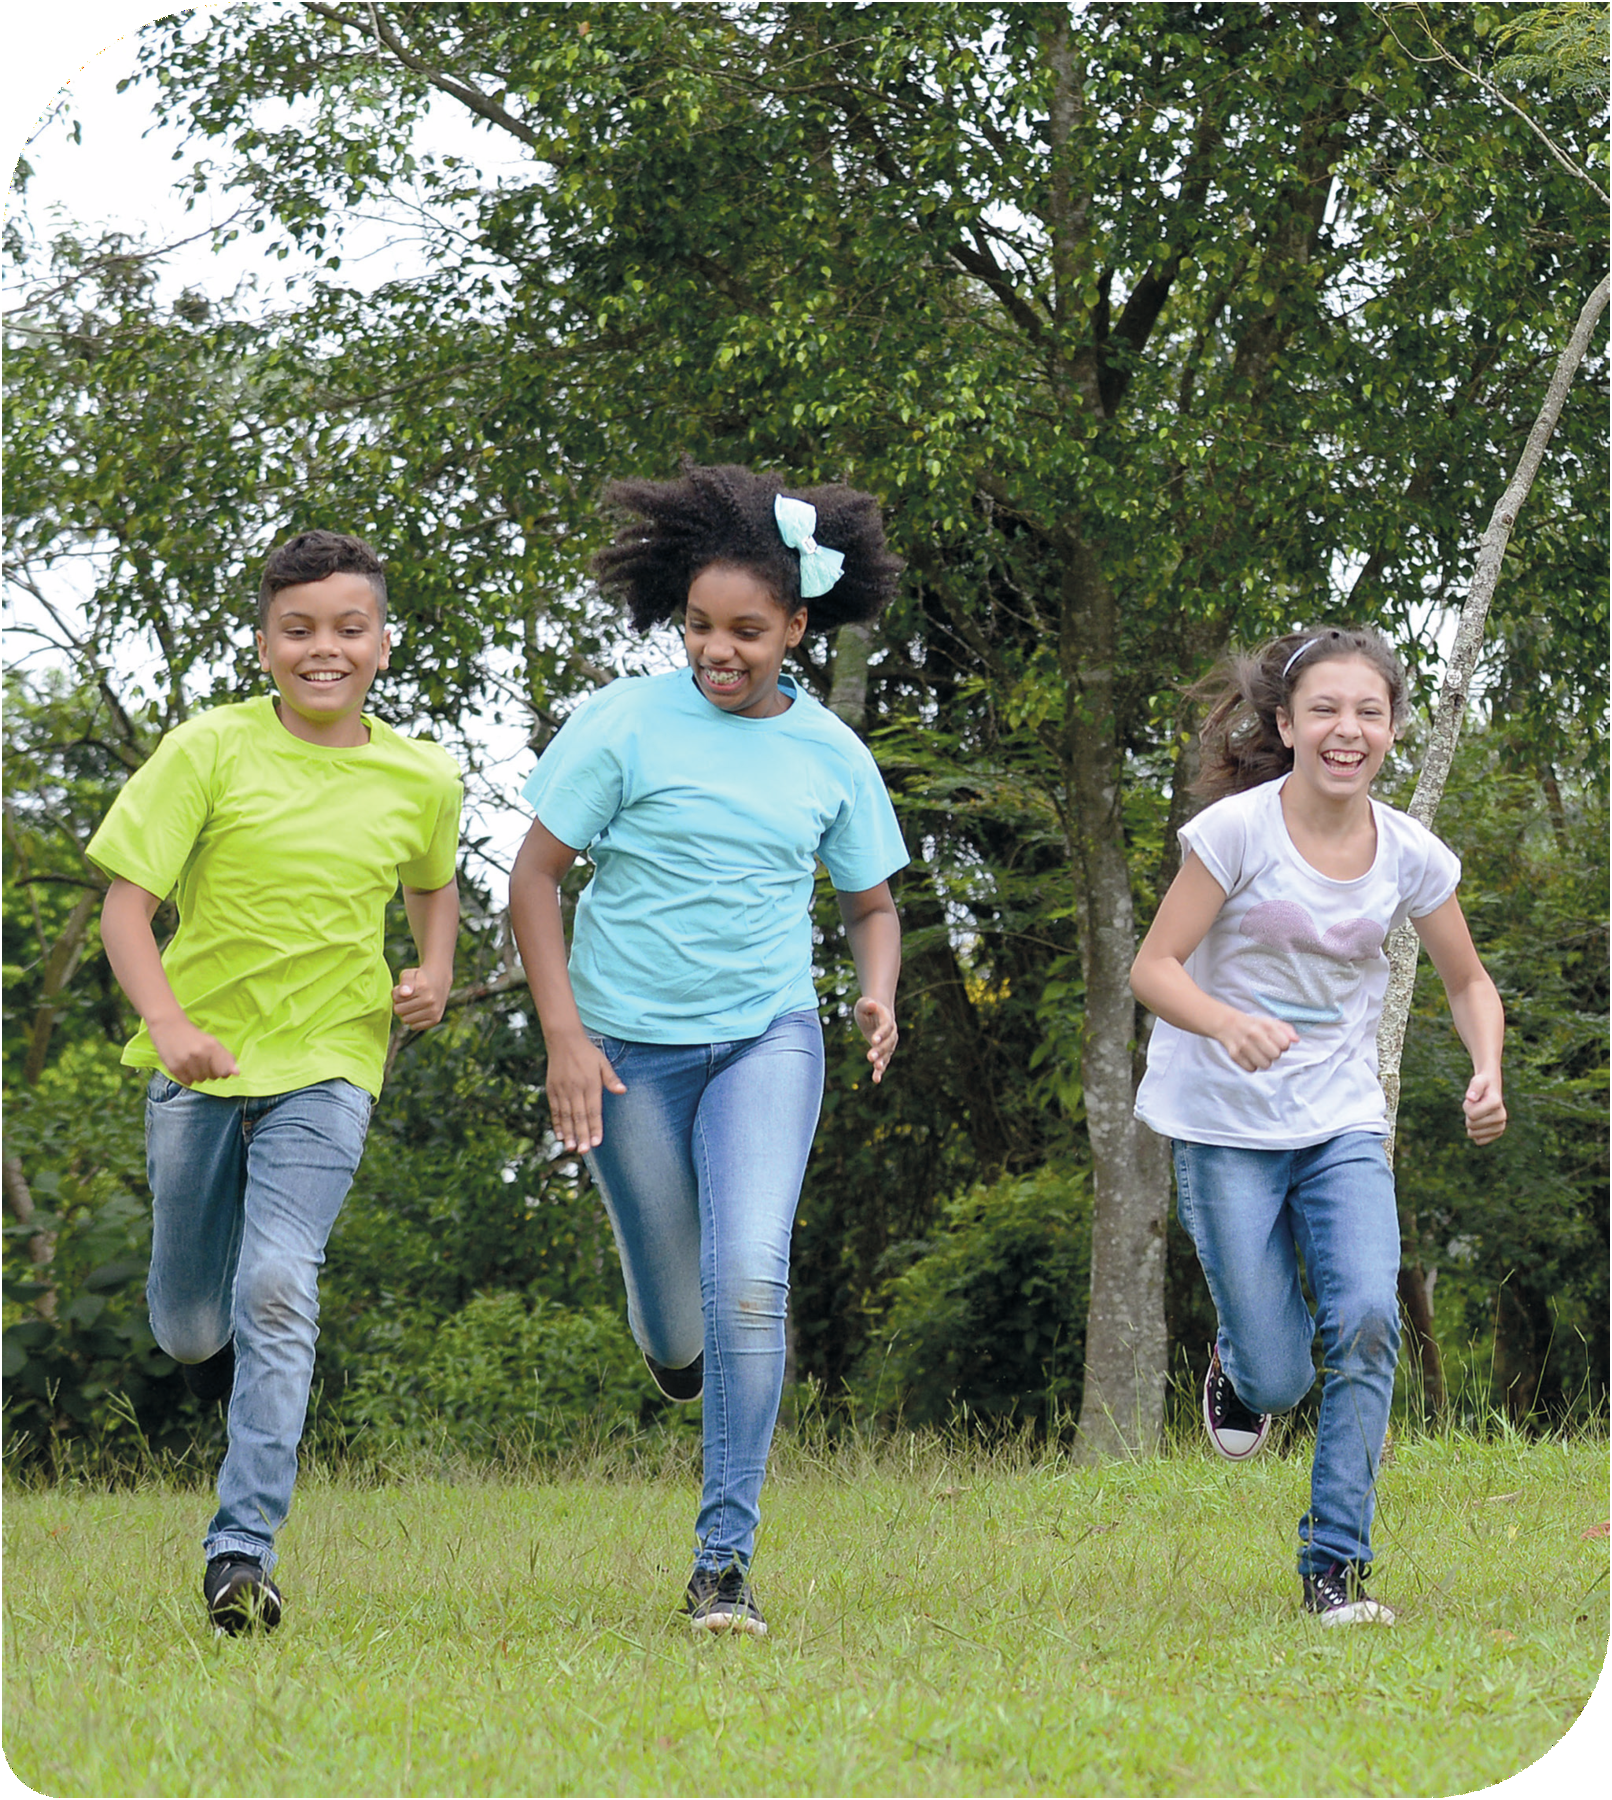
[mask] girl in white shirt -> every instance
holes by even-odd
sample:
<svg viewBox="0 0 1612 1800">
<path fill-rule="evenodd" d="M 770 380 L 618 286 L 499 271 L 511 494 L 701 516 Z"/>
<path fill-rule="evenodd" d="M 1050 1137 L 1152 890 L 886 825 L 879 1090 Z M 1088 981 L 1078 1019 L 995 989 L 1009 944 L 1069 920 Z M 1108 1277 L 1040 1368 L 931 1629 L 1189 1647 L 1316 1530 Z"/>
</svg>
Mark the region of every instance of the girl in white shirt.
<svg viewBox="0 0 1612 1800">
<path fill-rule="evenodd" d="M 1406 680 L 1387 644 L 1369 629 L 1292 633 L 1235 662 L 1203 729 L 1200 791 L 1215 801 L 1180 831 L 1187 855 L 1132 966 L 1132 991 L 1157 1017 L 1136 1113 L 1173 1143 L 1180 1218 L 1197 1251 L 1220 1320 L 1202 1400 L 1213 1449 L 1238 1462 L 1264 1446 L 1272 1413 L 1296 1406 L 1315 1381 L 1311 1343 L 1322 1334 L 1323 1383 L 1309 1507 L 1299 1525 L 1304 1608 L 1327 1624 L 1394 1621 L 1392 1612 L 1366 1592 L 1377 1469 L 1387 1428 L 1399 1342 L 1397 1202 L 1386 1152 L 1387 1118 L 1376 1074 L 1376 1035 L 1388 979 L 1387 937 L 1408 917 L 1432 957 L 1474 1069 L 1463 1099 L 1468 1136 L 1487 1145 L 1506 1128 L 1500 1068 L 1505 1017 L 1497 991 L 1479 960 L 1457 898 L 1460 862 L 1431 832 L 1369 795 L 1404 713 Z M 1313 1315 L 1300 1287 L 1300 1257 L 1317 1305 Z"/>
</svg>

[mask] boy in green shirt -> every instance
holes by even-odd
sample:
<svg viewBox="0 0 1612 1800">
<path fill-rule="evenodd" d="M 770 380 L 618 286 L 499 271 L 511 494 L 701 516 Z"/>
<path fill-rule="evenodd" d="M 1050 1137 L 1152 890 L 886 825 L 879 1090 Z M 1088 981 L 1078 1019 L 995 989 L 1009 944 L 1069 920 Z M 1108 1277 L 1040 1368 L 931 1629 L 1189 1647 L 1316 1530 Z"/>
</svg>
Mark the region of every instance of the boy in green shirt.
<svg viewBox="0 0 1612 1800">
<path fill-rule="evenodd" d="M 405 738 L 361 709 L 389 654 L 384 569 L 373 551 L 355 537 L 313 530 L 276 547 L 263 569 L 257 647 L 278 695 L 219 707 L 176 727 L 121 792 L 88 849 L 110 881 L 101 922 L 111 968 L 143 1021 L 122 1061 L 153 1072 L 146 1097 L 147 1166 L 153 1197 L 152 1259 L 147 1294 L 154 1335 L 203 1398 L 228 1398 L 228 1445 L 205 1549 L 204 1597 L 216 1626 L 228 1632 L 278 1623 L 283 1599 L 272 1579 L 275 1535 L 288 1513 L 317 1340 L 317 1279 L 327 1240 L 356 1171 L 383 1072 L 392 1013 L 416 1030 L 439 1022 L 449 993 L 458 922 L 456 862 L 461 786 L 457 764 L 434 744 Z M 419 959 L 392 984 L 384 956 L 384 911 L 400 880 Z M 160 956 L 150 923 L 159 903 L 176 885 L 180 927 Z"/>
</svg>

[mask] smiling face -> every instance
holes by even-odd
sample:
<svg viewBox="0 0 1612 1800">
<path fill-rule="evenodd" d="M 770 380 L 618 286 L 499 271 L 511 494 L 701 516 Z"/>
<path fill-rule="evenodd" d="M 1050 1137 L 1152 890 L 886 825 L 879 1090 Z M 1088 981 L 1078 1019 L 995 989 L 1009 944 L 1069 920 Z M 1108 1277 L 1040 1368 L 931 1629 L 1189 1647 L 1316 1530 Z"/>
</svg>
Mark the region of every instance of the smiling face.
<svg viewBox="0 0 1612 1800">
<path fill-rule="evenodd" d="M 701 693 L 714 705 L 728 713 L 750 718 L 765 718 L 785 710 L 789 702 L 779 693 L 778 680 L 786 651 L 799 643 L 807 623 L 807 608 L 801 607 L 792 616 L 753 572 L 733 565 L 712 564 L 700 571 L 691 583 L 685 609 L 684 644 Z"/>
<path fill-rule="evenodd" d="M 1279 708 L 1276 717 L 1283 743 L 1293 750 L 1295 776 L 1319 796 L 1341 802 L 1366 793 L 1394 740 L 1393 709 L 1388 684 L 1382 673 L 1362 657 L 1348 656 L 1320 661 L 1301 672 L 1290 696 L 1291 712 Z"/>
<path fill-rule="evenodd" d="M 288 731 L 305 741 L 332 747 L 354 747 L 369 741 L 360 713 L 376 674 L 388 665 L 390 642 L 368 577 L 341 571 L 318 581 L 285 587 L 274 594 L 263 629 L 256 634 L 261 666 L 270 673 L 280 697 L 279 717 Z"/>
</svg>

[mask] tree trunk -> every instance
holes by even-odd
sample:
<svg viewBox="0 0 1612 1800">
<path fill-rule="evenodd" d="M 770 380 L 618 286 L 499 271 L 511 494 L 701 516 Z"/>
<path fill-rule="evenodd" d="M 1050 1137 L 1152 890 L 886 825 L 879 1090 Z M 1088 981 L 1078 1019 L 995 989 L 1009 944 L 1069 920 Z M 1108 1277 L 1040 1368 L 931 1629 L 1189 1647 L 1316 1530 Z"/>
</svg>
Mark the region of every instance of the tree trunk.
<svg viewBox="0 0 1612 1800">
<path fill-rule="evenodd" d="M 1585 303 L 1569 341 L 1557 363 L 1543 403 L 1511 481 L 1497 503 L 1482 538 L 1440 695 L 1433 729 L 1408 812 L 1422 824 L 1430 826 L 1439 805 L 1465 718 L 1470 683 L 1482 645 L 1487 615 L 1497 587 L 1504 553 L 1521 507 L 1526 500 L 1574 378 L 1588 348 L 1612 288 L 1612 277 L 1605 277 Z M 1399 1096 L 1401 1055 L 1413 989 L 1419 943 L 1412 925 L 1403 925 L 1390 939 L 1390 979 L 1378 1034 L 1379 1075 L 1387 1102 L 1391 1155 Z"/>
<path fill-rule="evenodd" d="M 872 640 L 871 627 L 857 622 L 840 626 L 835 639 L 832 686 L 827 708 L 858 734 L 864 731 L 868 680 L 868 662 Z"/>
<path fill-rule="evenodd" d="M 1128 979 L 1136 941 L 1121 805 L 1121 754 L 1113 700 L 1118 614 L 1113 593 L 1088 544 L 1069 542 L 1063 583 L 1060 654 L 1066 697 L 1070 848 L 1076 887 L 1078 938 L 1085 979 L 1082 1073 L 1094 1174 L 1091 1286 L 1079 1438 L 1084 1457 L 1150 1454 L 1161 1437 L 1167 1368 L 1164 1288 L 1168 1179 L 1164 1143 L 1134 1117 L 1134 1064 L 1139 1017 Z"/>
<path fill-rule="evenodd" d="M 27 1225 L 34 1222 L 35 1207 L 20 1160 L 14 1152 L 8 1149 L 3 1154 L 3 1171 L 5 1204 L 20 1224 Z M 54 1256 L 55 1242 L 53 1234 L 39 1232 L 29 1240 L 30 1259 L 35 1266 L 47 1265 Z M 56 1307 L 56 1293 L 53 1287 L 36 1300 L 36 1311 L 45 1318 L 54 1318 Z"/>
<path fill-rule="evenodd" d="M 91 919 L 100 905 L 102 895 L 98 887 L 86 890 L 75 905 L 60 936 L 47 957 L 44 971 L 40 1003 L 33 1022 L 23 1076 L 26 1086 L 35 1086 L 44 1070 L 55 1020 L 61 1009 L 55 999 L 66 987 L 78 965 Z"/>
<path fill-rule="evenodd" d="M 1408 812 L 1423 825 L 1431 826 L 1449 774 L 1466 712 L 1470 685 L 1482 644 L 1488 612 L 1497 587 L 1504 553 L 1521 507 L 1526 500 L 1574 378 L 1607 304 L 1612 277 L 1604 278 L 1586 302 L 1556 366 L 1543 403 L 1511 480 L 1496 506 L 1481 541 L 1439 700 L 1433 730 Z M 1413 993 L 1420 945 L 1414 927 L 1407 922 L 1389 940 L 1390 977 L 1377 1039 L 1379 1077 L 1385 1096 L 1390 1163 L 1394 1156 L 1404 1040 Z M 1421 1364 L 1425 1404 L 1432 1418 L 1442 1416 L 1447 1400 L 1441 1355 L 1433 1331 L 1431 1289 L 1435 1273 L 1418 1263 L 1400 1269 L 1400 1297 Z"/>
<path fill-rule="evenodd" d="M 1447 1392 L 1440 1348 L 1434 1330 L 1432 1295 L 1438 1270 L 1418 1264 L 1402 1265 L 1398 1277 L 1398 1292 L 1417 1357 L 1420 1377 L 1423 1423 L 1436 1423 L 1444 1417 L 1447 1405 Z"/>
</svg>

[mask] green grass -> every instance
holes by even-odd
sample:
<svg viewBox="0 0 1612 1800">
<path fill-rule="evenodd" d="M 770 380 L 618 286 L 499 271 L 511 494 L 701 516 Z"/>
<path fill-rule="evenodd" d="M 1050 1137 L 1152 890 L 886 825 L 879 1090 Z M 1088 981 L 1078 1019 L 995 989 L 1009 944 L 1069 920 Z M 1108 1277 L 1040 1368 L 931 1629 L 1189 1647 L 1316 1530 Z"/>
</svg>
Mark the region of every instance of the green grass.
<svg viewBox="0 0 1612 1800">
<path fill-rule="evenodd" d="M 4 1513 L 4 1751 L 15 1775 L 47 1794 L 1457 1794 L 1523 1770 L 1564 1734 L 1593 1688 L 1608 1644 L 1606 1541 L 1583 1535 L 1607 1518 L 1605 1443 L 1427 1438 L 1400 1443 L 1384 1481 L 1375 1589 L 1401 1611 L 1398 1627 L 1325 1631 L 1298 1613 L 1293 1526 L 1306 1500 L 1308 1447 L 1236 1470 L 1189 1449 L 1145 1465 L 1081 1469 L 1024 1451 L 966 1454 L 915 1439 L 831 1452 L 781 1444 L 769 1490 L 757 1585 L 773 1629 L 768 1640 L 696 1641 L 676 1617 L 695 1496 L 685 1450 L 659 1470 L 620 1458 L 517 1479 L 448 1470 L 306 1477 L 282 1545 L 287 1621 L 268 1639 L 215 1639 L 197 1594 L 206 1493 L 152 1483 L 122 1492 L 12 1487 Z"/>
</svg>

